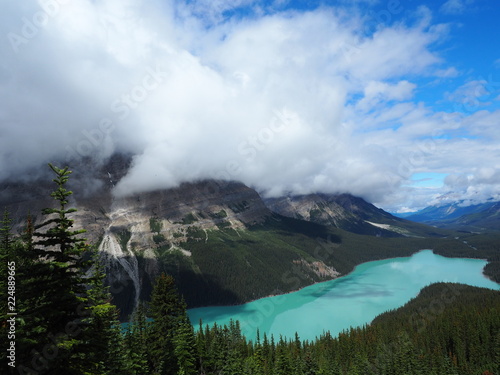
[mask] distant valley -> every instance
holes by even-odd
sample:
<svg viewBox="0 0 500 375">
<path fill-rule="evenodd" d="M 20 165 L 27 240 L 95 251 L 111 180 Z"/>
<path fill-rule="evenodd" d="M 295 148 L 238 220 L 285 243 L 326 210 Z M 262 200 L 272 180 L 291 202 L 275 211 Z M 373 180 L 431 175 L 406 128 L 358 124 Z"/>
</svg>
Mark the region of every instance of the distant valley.
<svg viewBox="0 0 500 375">
<path fill-rule="evenodd" d="M 418 212 L 409 214 L 404 216 L 406 219 L 442 228 L 447 228 L 459 230 L 474 231 L 500 231 L 500 202 L 492 202 L 470 205 L 466 205 L 462 202 L 458 202 L 450 204 L 435 206 L 430 206 Z"/>
</svg>

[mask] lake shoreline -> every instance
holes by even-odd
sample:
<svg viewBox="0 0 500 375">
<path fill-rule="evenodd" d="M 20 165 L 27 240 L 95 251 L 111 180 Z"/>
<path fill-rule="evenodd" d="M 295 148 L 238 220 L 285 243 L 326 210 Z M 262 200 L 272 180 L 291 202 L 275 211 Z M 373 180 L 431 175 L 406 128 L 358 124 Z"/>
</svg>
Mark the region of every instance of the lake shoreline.
<svg viewBox="0 0 500 375">
<path fill-rule="evenodd" d="M 434 253 L 433 249 L 422 249 L 407 256 L 375 260 L 361 263 L 355 266 L 352 271 L 345 275 L 282 294 L 274 294 L 243 304 L 220 306 L 214 306 L 190 309 L 188 313 L 195 329 L 201 319 L 203 326 L 216 324 L 221 326 L 228 325 L 231 320 L 239 321 L 246 337 L 252 340 L 257 330 L 263 333 L 292 337 L 296 331 L 302 339 L 311 339 L 328 330 L 332 335 L 336 335 L 343 330 L 368 324 L 377 316 L 387 311 L 398 308 L 417 296 L 423 288 L 436 283 L 455 283 L 500 290 L 500 284 L 484 277 L 482 270 L 487 263 L 485 259 L 449 257 Z"/>
<path fill-rule="evenodd" d="M 334 278 L 328 280 L 320 281 L 316 281 L 310 284 L 297 289 L 291 290 L 283 293 L 275 294 L 271 294 L 261 297 L 250 300 L 245 302 L 233 304 L 228 304 L 214 305 L 200 306 L 187 309 L 192 310 L 202 308 L 231 307 L 229 306 L 240 306 L 257 301 L 268 298 L 284 296 L 294 293 L 298 292 L 306 288 L 320 284 L 325 283 L 344 278 L 352 274 L 356 271 L 358 267 L 364 265 L 368 263 L 373 262 L 388 260 L 393 260 L 395 261 L 399 259 L 410 258 L 415 255 L 423 251 L 431 251 L 435 255 L 441 256 L 445 258 L 452 259 L 460 259 L 481 260 L 487 262 L 489 265 L 489 260 L 482 258 L 478 258 L 458 256 L 447 256 L 440 254 L 436 253 L 434 249 L 425 248 L 416 251 L 412 253 L 408 256 L 403 256 L 391 258 L 384 258 L 371 260 L 357 264 L 353 268 L 352 270 L 344 275 L 340 275 Z M 488 275 L 484 274 L 484 266 L 482 274 L 485 278 L 495 283 L 500 285 L 499 283 L 489 277 Z"/>
<path fill-rule="evenodd" d="M 430 249 L 420 249 L 408 256 L 404 256 L 391 258 L 384 258 L 371 260 L 357 264 L 353 268 L 353 269 L 344 275 L 340 275 L 334 278 L 327 280 L 320 281 L 316 281 L 310 284 L 297 289 L 291 290 L 283 293 L 275 294 L 271 294 L 244 302 L 241 303 L 231 304 L 211 305 L 194 307 L 187 310 L 202 308 L 208 308 L 236 306 L 240 306 L 249 303 L 255 302 L 259 300 L 267 298 L 283 296 L 303 290 L 303 289 L 311 286 L 336 280 L 346 277 L 354 273 L 359 266 L 372 262 L 381 261 L 392 259 L 410 258 L 414 255 L 426 250 L 431 250 L 434 254 L 434 250 Z M 469 258 L 472 259 L 477 259 L 475 258 Z M 450 256 L 446 258 L 451 258 Z M 438 255 L 442 256 L 439 254 L 435 254 Z"/>
</svg>

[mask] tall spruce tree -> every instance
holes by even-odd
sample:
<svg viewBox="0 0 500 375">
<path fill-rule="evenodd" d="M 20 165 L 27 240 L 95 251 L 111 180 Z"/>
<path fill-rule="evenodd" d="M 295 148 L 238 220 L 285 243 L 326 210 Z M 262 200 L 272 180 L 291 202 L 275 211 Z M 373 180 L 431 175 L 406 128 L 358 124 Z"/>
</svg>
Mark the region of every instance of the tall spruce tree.
<svg viewBox="0 0 500 375">
<path fill-rule="evenodd" d="M 131 368 L 134 375 L 150 375 L 152 371 L 149 359 L 149 355 L 148 346 L 149 346 L 148 335 L 150 327 L 150 322 L 148 322 L 146 314 L 148 310 L 142 301 L 132 315 L 132 321 L 128 324 L 125 336 L 125 343 L 129 366 Z"/>
<path fill-rule="evenodd" d="M 116 306 L 111 303 L 111 295 L 108 287 L 104 286 L 105 273 L 104 268 L 99 259 L 99 255 L 97 249 L 93 249 L 93 265 L 89 272 L 91 275 L 87 281 L 90 315 L 85 321 L 87 325 L 83 337 L 85 344 L 81 345 L 81 351 L 85 358 L 84 371 L 92 370 L 93 374 L 111 375 L 115 374 L 126 375 L 132 373 L 127 362 L 124 339 L 118 317 L 118 310 Z"/>
<path fill-rule="evenodd" d="M 35 228 L 33 248 L 30 255 L 35 265 L 33 270 L 36 281 L 29 286 L 29 292 L 32 305 L 27 313 L 26 319 L 32 318 L 36 325 L 36 345 L 30 352 L 30 361 L 25 366 L 24 371 L 31 369 L 41 374 L 48 373 L 56 375 L 61 374 L 67 375 L 76 374 L 80 375 L 85 362 L 85 357 L 80 351 L 83 334 L 86 327 L 85 318 L 89 315 L 87 294 L 83 275 L 88 265 L 83 256 L 88 247 L 84 239 L 79 237 L 85 230 L 71 230 L 74 221 L 67 216 L 77 210 L 73 208 L 66 208 L 71 191 L 65 188 L 71 172 L 67 167 L 61 169 L 50 164 L 49 166 L 56 176 L 53 180 L 58 187 L 50 194 L 58 203 L 58 208 L 46 208 L 42 212 L 48 218 Z"/>
<path fill-rule="evenodd" d="M 25 231 L 20 238 L 13 235 L 12 231 L 12 221 L 9 214 L 6 210 L 1 222 L 0 235 L 0 246 L 1 270 L 2 274 L 0 284 L 6 283 L 1 286 L 1 300 L 6 303 L 2 308 L 2 322 L 15 317 L 15 341 L 16 355 L 15 368 L 2 369 L 1 373 L 24 373 L 28 373 L 37 365 L 32 363 L 35 346 L 48 335 L 39 324 L 46 319 L 39 314 L 33 314 L 36 304 L 40 287 L 40 281 L 37 277 L 37 263 L 33 256 L 31 239 L 33 230 L 31 215 L 27 218 Z M 7 283 L 10 275 L 14 284 L 12 291 L 7 289 Z M 3 342 L 8 336 L 2 332 L 2 347 L 6 347 Z M 6 362 L 2 353 L 0 357 L 3 366 Z M 7 316 L 8 311 L 17 315 Z M 9 308 L 7 304 L 9 296 L 11 304 Z M 5 323 L 1 327 L 8 327 Z"/>
<path fill-rule="evenodd" d="M 40 330 L 38 321 L 44 318 L 40 316 L 36 319 L 31 319 L 30 312 L 32 311 L 36 295 L 33 291 L 40 287 L 39 281 L 37 280 L 35 269 L 36 263 L 32 257 L 32 242 L 27 239 L 31 237 L 33 228 L 30 215 L 28 216 L 24 233 L 19 237 L 15 237 L 10 233 L 11 238 L 8 242 L 8 246 L 4 247 L 8 253 L 7 262 L 15 262 L 15 302 L 16 322 L 16 363 L 18 370 L 30 362 L 31 358 L 30 353 L 40 338 L 37 334 Z"/>
<path fill-rule="evenodd" d="M 186 304 L 180 298 L 173 277 L 169 275 L 162 274 L 157 279 L 151 295 L 150 312 L 150 317 L 153 319 L 149 333 L 149 340 L 151 344 L 150 357 L 153 373 L 161 375 L 176 375 L 181 370 L 188 374 L 190 370 L 191 354 L 194 359 L 196 351 L 194 347 L 195 340 L 193 332 L 189 333 L 185 325 L 187 317 L 186 312 Z M 184 343 L 188 340 L 193 345 L 192 352 L 186 353 Z M 192 339 L 187 337 L 192 335 Z"/>
<path fill-rule="evenodd" d="M 197 371 L 196 345 L 193 327 L 192 326 L 186 313 L 180 318 L 180 319 L 173 338 L 174 346 L 174 353 L 177 359 L 178 369 L 178 375 L 196 375 Z"/>
</svg>

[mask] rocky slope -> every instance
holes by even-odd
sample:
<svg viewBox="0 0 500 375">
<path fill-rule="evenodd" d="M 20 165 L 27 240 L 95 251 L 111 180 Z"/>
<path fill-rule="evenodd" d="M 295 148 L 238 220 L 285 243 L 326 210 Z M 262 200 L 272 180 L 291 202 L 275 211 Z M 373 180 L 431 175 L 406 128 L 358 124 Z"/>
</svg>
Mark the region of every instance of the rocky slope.
<svg viewBox="0 0 500 375">
<path fill-rule="evenodd" d="M 421 235 L 425 226 L 398 219 L 359 198 L 348 195 L 314 195 L 263 201 L 256 191 L 238 182 L 217 181 L 211 180 L 186 183 L 174 189 L 152 191 L 125 197 L 114 197 L 113 186 L 126 174 L 132 158 L 122 155 L 115 155 L 104 164 L 98 165 L 82 162 L 72 167 L 74 172 L 68 185 L 74 192 L 69 205 L 78 209 L 73 215 L 75 229 L 85 228 L 87 241 L 96 245 L 106 266 L 108 283 L 115 302 L 121 309 L 122 319 L 126 319 L 141 300 L 148 300 L 155 277 L 162 271 L 175 276 L 189 306 L 241 303 L 268 295 L 289 292 L 313 283 L 334 278 L 349 271 L 359 262 L 391 256 L 410 255 L 412 246 L 405 246 L 403 251 L 399 243 L 374 243 L 374 239 L 363 236 L 354 237 L 348 232 L 381 237 L 404 237 Z M 42 173 L 36 181 L 28 180 L 0 185 L 0 205 L 6 208 L 15 219 L 15 230 L 21 233 L 28 211 L 34 216 L 36 224 L 42 222 L 41 209 L 55 205 L 50 193 L 54 188 L 50 174 Z M 338 231 L 332 227 L 340 228 L 349 232 Z M 375 248 L 384 250 L 378 254 Z M 415 250 L 421 245 L 413 244 Z"/>
<path fill-rule="evenodd" d="M 388 237 L 434 235 L 445 235 L 436 231 L 430 231 L 428 227 L 419 225 L 392 215 L 360 198 L 347 194 L 312 194 L 306 195 L 266 199 L 266 205 L 273 211 L 285 216 L 314 222 L 319 224 L 336 227 L 353 233 L 376 236 Z"/>
<path fill-rule="evenodd" d="M 473 205 L 466 205 L 462 202 L 437 206 L 430 206 L 422 210 L 407 217 L 410 220 L 444 228 L 451 228 L 457 230 L 463 230 L 476 232 L 479 231 L 500 230 L 500 202 L 489 202 Z"/>
<path fill-rule="evenodd" d="M 257 286 L 251 282 L 259 282 L 258 270 L 268 267 L 263 276 L 264 280 L 283 264 L 283 273 L 294 268 L 300 277 L 300 286 L 334 277 L 338 274 L 334 268 L 311 256 L 279 236 L 294 240 L 295 232 L 289 231 L 286 235 L 265 233 L 267 239 L 261 241 L 260 235 L 248 234 L 252 239 L 238 241 L 252 228 L 263 226 L 269 220 L 273 220 L 273 214 L 266 206 L 257 192 L 241 183 L 209 180 L 183 184 L 175 189 L 153 191 L 120 198 L 112 196 L 113 185 L 125 174 L 130 162 L 128 157 L 116 156 L 107 163 L 86 172 L 82 165 L 76 167 L 68 185 L 74 192 L 69 205 L 79 210 L 72 215 L 75 229 L 85 228 L 88 242 L 96 245 L 106 266 L 108 284 L 116 302 L 121 309 L 123 319 L 131 313 L 139 301 L 148 299 L 153 281 L 160 272 L 170 272 L 180 280 L 190 306 L 207 303 L 234 303 L 264 296 L 272 292 L 281 281 L 276 279 L 275 285 Z M 45 220 L 40 213 L 44 207 L 53 207 L 55 203 L 49 194 L 54 188 L 50 175 L 43 174 L 35 181 L 21 181 L 0 186 L 0 205 L 6 208 L 14 219 L 16 233 L 22 231 L 28 213 L 32 214 L 36 225 Z M 233 281 L 226 274 L 241 265 L 238 259 L 244 252 L 248 258 L 244 263 L 258 274 L 242 289 L 249 289 L 237 295 L 226 289 Z M 208 243 L 216 251 L 222 241 L 229 251 L 217 264 L 209 263 L 221 253 L 206 258 L 204 246 L 193 255 L 191 248 Z M 293 285 L 281 285 L 280 293 L 297 287 Z M 259 242 L 258 256 L 253 255 L 255 242 Z M 237 235 L 237 241 L 222 239 Z M 310 248 L 315 240 L 307 240 Z M 244 267 L 237 277 L 242 278 Z M 267 260 L 271 253 L 273 259 Z"/>
</svg>

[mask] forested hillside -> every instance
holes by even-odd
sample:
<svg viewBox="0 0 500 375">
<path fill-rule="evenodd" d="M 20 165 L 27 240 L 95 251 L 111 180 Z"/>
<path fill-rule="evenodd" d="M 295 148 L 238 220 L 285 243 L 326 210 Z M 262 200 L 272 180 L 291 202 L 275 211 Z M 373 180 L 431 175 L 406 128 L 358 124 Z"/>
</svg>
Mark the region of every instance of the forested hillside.
<svg viewBox="0 0 500 375">
<path fill-rule="evenodd" d="M 175 253 L 165 252 L 163 256 L 165 266 L 162 270 L 175 276 L 179 281 L 180 289 L 190 307 L 214 304 L 234 304 L 246 302 L 257 298 L 299 289 L 314 282 L 327 280 L 351 272 L 357 264 L 369 261 L 398 257 L 409 256 L 419 250 L 429 248 L 441 255 L 452 257 L 482 257 L 492 261 L 487 270 L 492 280 L 499 275 L 495 259 L 499 251 L 486 240 L 483 250 L 473 250 L 461 240 L 455 238 L 381 237 L 365 236 L 338 229 L 296 219 L 275 215 L 263 223 L 251 226 L 246 230 L 236 231 L 230 228 L 215 230 L 192 232 L 188 240 L 181 247 L 191 252 L 191 257 L 185 257 L 179 252 Z M 207 287 L 206 280 L 211 283 L 211 290 Z M 211 275 L 204 279 L 202 275 Z"/>
<path fill-rule="evenodd" d="M 73 220 L 68 217 L 75 209 L 67 207 L 72 192 L 65 188 L 71 171 L 51 166 L 55 176 L 56 189 L 51 194 L 57 205 L 43 211 L 44 220 L 35 227 L 29 215 L 25 230 L 20 238 L 13 237 L 9 212 L 4 213 L 0 228 L 0 280 L 2 325 L 0 363 L 2 374 L 146 375 L 227 374 L 285 375 L 320 374 L 478 374 L 486 375 L 498 373 L 500 360 L 500 296 L 498 292 L 453 284 L 437 284 L 424 289 L 418 297 L 399 309 L 380 316 L 369 326 L 347 330 L 334 338 L 327 332 L 313 342 L 304 342 L 298 337 L 290 341 L 262 334 L 255 342 L 249 342 L 241 333 L 238 322 L 231 323 L 229 327 L 202 327 L 195 333 L 186 313 L 186 304 L 176 285 L 183 286 L 183 280 L 161 273 L 154 283 L 149 303 L 139 305 L 129 326 L 124 331 L 118 319 L 119 312 L 112 299 L 109 288 L 104 285 L 105 274 L 94 247 L 84 242 L 82 230 L 72 230 Z M 282 246 L 298 246 L 295 250 L 306 262 L 299 265 L 304 273 L 320 275 L 333 270 L 314 268 L 314 263 L 307 263 L 309 255 L 298 244 L 322 239 L 331 247 L 321 247 L 336 263 L 338 268 L 346 272 L 356 263 L 381 254 L 386 257 L 400 255 L 402 238 L 380 239 L 368 246 L 361 236 L 332 231 L 320 225 L 277 216 L 264 223 L 249 228 L 245 237 L 226 229 L 215 233 L 193 233 L 187 242 L 193 254 L 204 252 L 218 265 L 226 258 L 229 262 L 225 269 L 239 264 L 230 263 L 239 256 L 251 260 L 249 253 L 237 245 L 243 241 L 250 241 L 257 248 L 263 242 L 271 246 L 265 257 L 273 267 L 272 253 L 279 257 Z M 435 239 L 436 248 L 449 245 L 444 239 Z M 420 239 L 412 239 L 415 248 L 421 245 Z M 344 249 L 355 249 L 359 252 L 350 254 Z M 451 256 L 460 254 L 459 246 Z M 240 242 L 230 243 L 238 235 Z M 489 249 L 487 241 L 482 245 Z M 215 243 L 227 244 L 217 247 Z"/>
<path fill-rule="evenodd" d="M 237 304 L 274 294 L 290 292 L 314 283 L 332 279 L 347 274 L 362 262 L 410 255 L 422 249 L 432 249 L 438 254 L 450 257 L 472 257 L 486 259 L 490 262 L 484 271 L 491 279 L 500 280 L 500 254 L 498 236 L 455 232 L 399 220 L 361 199 L 347 195 L 337 196 L 311 195 L 292 201 L 290 208 L 310 213 L 301 219 L 281 215 L 270 210 L 256 191 L 240 183 L 210 180 L 184 184 L 175 189 L 161 190 L 119 198 L 112 196 L 112 183 L 126 172 L 130 162 L 128 158 L 116 155 L 107 164 L 96 170 L 92 178 L 75 172 L 67 184 L 75 189 L 75 194 L 68 197 L 71 206 L 79 210 L 67 214 L 76 229 L 85 229 L 88 244 L 97 248 L 107 276 L 105 281 L 120 311 L 120 319 L 125 322 L 140 301 L 149 301 L 155 278 L 163 272 L 170 274 L 175 278 L 189 308 L 212 305 Z M 39 207 L 51 207 L 50 178 L 35 185 L 15 185 L 4 189 L 1 202 L 6 205 L 14 222 L 12 230 L 17 235 L 23 235 L 27 226 L 26 218 L 29 212 L 33 225 L 40 225 L 44 219 Z M 348 219 L 348 227 L 358 234 L 335 226 L 335 214 Z M 98 182 L 90 193 L 85 182 L 87 178 Z M 367 225 L 375 230 L 374 235 L 360 234 Z M 322 208 L 320 216 L 309 216 L 314 207 Z M 331 219 L 324 222 L 315 222 L 321 215 Z M 281 206 L 290 205 L 289 200 L 282 200 Z M 368 221 L 390 229 L 378 228 Z M 18 197 L 14 193 L 18 187 L 21 192 Z M 31 197 L 31 191 L 36 192 L 34 201 Z"/>
<path fill-rule="evenodd" d="M 303 342 L 296 336 L 295 340 L 286 341 L 279 337 L 260 336 L 255 343 L 246 341 L 240 334 L 237 322 L 227 327 L 206 327 L 198 331 L 197 342 L 201 368 L 204 374 L 285 374 L 289 375 L 316 374 L 346 375 L 363 374 L 468 375 L 489 375 L 498 374 L 500 361 L 500 295 L 494 291 L 457 284 L 439 283 L 423 289 L 420 295 L 399 309 L 379 316 L 368 326 L 347 330 L 334 338 L 327 332 L 313 342 Z"/>
</svg>

